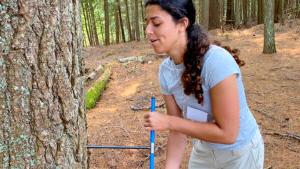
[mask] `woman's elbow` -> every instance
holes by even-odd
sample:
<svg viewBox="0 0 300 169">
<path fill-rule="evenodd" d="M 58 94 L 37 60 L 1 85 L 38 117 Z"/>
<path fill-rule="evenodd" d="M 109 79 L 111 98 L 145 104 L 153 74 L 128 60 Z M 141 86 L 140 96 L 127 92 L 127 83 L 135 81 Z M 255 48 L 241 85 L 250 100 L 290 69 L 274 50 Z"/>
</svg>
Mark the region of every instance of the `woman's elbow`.
<svg viewBox="0 0 300 169">
<path fill-rule="evenodd" d="M 229 133 L 225 134 L 223 141 L 224 141 L 223 144 L 232 144 L 236 143 L 238 135 L 238 132 L 231 132 L 233 133 Z"/>
</svg>

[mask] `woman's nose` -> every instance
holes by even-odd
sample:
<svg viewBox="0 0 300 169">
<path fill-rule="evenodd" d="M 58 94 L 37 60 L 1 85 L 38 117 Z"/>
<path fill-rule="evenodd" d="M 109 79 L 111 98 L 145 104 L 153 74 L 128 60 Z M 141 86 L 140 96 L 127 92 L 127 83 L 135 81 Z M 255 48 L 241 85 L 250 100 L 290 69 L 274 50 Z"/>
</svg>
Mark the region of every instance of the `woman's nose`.
<svg viewBox="0 0 300 169">
<path fill-rule="evenodd" d="M 150 24 L 149 23 L 146 27 L 146 30 L 145 30 L 147 37 L 148 37 L 153 34 L 153 32 L 152 28 Z"/>
</svg>

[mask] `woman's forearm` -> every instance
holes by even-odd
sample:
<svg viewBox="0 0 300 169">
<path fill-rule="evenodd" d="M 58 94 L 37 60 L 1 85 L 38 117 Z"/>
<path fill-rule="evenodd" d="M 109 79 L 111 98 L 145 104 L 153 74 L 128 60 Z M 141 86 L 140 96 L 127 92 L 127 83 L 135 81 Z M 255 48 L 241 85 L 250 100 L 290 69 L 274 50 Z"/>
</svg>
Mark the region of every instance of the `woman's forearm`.
<svg viewBox="0 0 300 169">
<path fill-rule="evenodd" d="M 167 148 L 167 154 L 166 165 L 166 169 L 178 169 L 180 168 L 180 164 L 184 154 L 185 146 L 187 138 L 186 135 L 183 134 L 178 132 L 172 131 L 170 131 L 168 139 Z"/>
<path fill-rule="evenodd" d="M 178 117 L 170 116 L 169 115 L 170 125 L 170 130 L 173 131 L 179 132 L 202 140 L 215 143 L 226 144 L 233 144 L 235 141 L 237 136 L 231 132 L 227 131 L 219 126 L 215 123 L 201 122 L 196 122 Z"/>
</svg>

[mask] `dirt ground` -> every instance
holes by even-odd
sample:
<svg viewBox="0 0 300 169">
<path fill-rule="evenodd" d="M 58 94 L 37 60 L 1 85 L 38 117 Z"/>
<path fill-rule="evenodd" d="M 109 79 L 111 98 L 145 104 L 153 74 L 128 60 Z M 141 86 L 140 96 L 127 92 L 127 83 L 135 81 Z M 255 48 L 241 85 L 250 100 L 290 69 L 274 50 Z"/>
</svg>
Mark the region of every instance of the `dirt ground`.
<svg viewBox="0 0 300 169">
<path fill-rule="evenodd" d="M 241 68 L 249 105 L 261 129 L 265 143 L 265 169 L 300 169 L 300 140 L 292 137 L 295 135 L 299 137 L 300 133 L 300 21 L 297 20 L 292 25 L 283 27 L 276 25 L 276 41 L 277 53 L 269 55 L 263 54 L 263 24 L 249 29 L 237 30 L 222 33 L 219 29 L 210 32 L 211 38 L 219 40 L 225 45 L 229 45 L 241 50 L 241 57 L 247 64 Z M 157 77 L 158 67 L 164 58 L 156 56 L 149 45 L 145 42 L 134 42 L 126 44 L 113 45 L 106 47 L 85 49 L 86 67 L 89 71 L 95 68 L 100 64 L 114 63 L 112 76 L 106 90 L 95 108 L 87 112 L 89 144 L 106 145 L 149 146 L 149 133 L 143 128 L 143 116 L 146 111 L 133 111 L 130 106 L 141 107 L 146 107 L 150 105 L 150 97 L 155 95 L 158 104 L 164 104 L 159 89 Z M 89 151 L 90 157 L 89 164 L 91 169 L 124 169 L 149 168 L 149 150 L 128 150 L 94 149 Z M 155 165 L 157 169 L 164 168 L 167 136 L 168 132 L 156 132 Z M 129 56 L 145 56 L 146 60 L 144 63 L 136 62 L 125 64 L 118 63 L 116 59 Z M 191 141 L 189 141 L 181 167 L 182 169 L 186 169 L 191 148 Z M 165 107 L 157 108 L 157 112 L 165 113 Z"/>
</svg>

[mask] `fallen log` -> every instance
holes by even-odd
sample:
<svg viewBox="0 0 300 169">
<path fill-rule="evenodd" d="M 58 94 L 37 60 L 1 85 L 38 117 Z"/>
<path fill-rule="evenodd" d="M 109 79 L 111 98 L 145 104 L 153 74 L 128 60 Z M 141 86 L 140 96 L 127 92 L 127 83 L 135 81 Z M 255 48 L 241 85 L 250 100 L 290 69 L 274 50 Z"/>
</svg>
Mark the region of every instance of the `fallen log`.
<svg viewBox="0 0 300 169">
<path fill-rule="evenodd" d="M 102 93 L 105 89 L 111 75 L 111 66 L 107 66 L 102 75 L 96 81 L 92 86 L 92 87 L 88 89 L 85 95 L 85 104 L 87 109 L 91 109 L 95 107 L 96 103 L 99 99 Z"/>
</svg>

